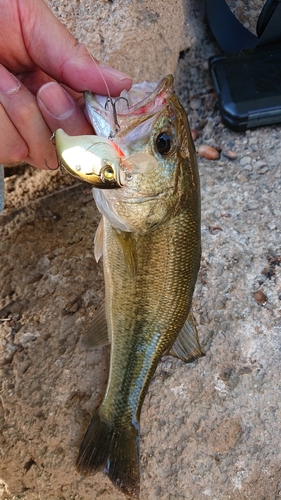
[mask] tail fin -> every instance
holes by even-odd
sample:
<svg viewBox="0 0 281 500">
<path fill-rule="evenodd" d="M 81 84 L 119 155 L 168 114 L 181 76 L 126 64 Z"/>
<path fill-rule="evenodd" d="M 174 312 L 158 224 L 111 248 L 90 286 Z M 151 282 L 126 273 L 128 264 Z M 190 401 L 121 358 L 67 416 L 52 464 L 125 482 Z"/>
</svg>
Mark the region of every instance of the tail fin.
<svg viewBox="0 0 281 500">
<path fill-rule="evenodd" d="M 85 475 L 95 470 L 103 470 L 116 485 L 123 490 L 123 492 L 139 498 L 139 429 L 132 426 L 128 429 L 117 429 L 110 423 L 101 419 L 98 412 L 93 418 L 86 432 L 82 441 L 76 463 L 77 468 L 80 473 Z"/>
</svg>

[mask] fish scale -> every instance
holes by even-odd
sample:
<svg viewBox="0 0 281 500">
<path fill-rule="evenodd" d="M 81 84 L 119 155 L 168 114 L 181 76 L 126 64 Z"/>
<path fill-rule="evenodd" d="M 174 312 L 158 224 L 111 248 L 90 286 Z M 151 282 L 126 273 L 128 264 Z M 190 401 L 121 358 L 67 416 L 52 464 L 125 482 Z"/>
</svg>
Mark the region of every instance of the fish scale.
<svg viewBox="0 0 281 500">
<path fill-rule="evenodd" d="M 188 214 L 182 211 L 179 216 L 149 235 L 134 235 L 138 241 L 137 248 L 138 271 L 134 281 L 128 273 L 124 257 L 115 236 L 115 231 L 110 224 L 106 222 L 105 237 L 105 248 L 109 250 L 104 256 L 104 267 L 106 287 L 107 320 L 112 340 L 111 353 L 111 367 L 107 391 L 99 412 L 109 421 L 113 421 L 117 417 L 118 425 L 129 426 L 139 418 L 142 402 L 161 355 L 171 347 L 184 323 L 190 307 L 194 284 L 191 275 L 199 264 L 198 253 L 198 231 L 194 230 L 192 235 L 186 223 Z M 142 320 L 138 320 L 136 310 L 141 311 Z M 143 347 L 142 351 L 137 350 L 137 346 Z M 181 221 L 176 219 L 184 219 L 180 226 Z M 127 301 L 122 300 L 125 295 Z"/>
</svg>

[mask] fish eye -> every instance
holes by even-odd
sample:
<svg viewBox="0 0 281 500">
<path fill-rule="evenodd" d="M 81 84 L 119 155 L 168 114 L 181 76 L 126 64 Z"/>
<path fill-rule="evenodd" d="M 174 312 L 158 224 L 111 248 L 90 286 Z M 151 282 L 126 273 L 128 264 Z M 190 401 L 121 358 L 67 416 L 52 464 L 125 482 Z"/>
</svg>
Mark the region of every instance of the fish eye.
<svg viewBox="0 0 281 500">
<path fill-rule="evenodd" d="M 113 167 L 110 165 L 106 165 L 101 171 L 100 173 L 102 178 L 102 180 L 107 181 L 111 181 L 115 179 L 115 176 Z"/>
<path fill-rule="evenodd" d="M 165 155 L 166 154 L 171 150 L 172 144 L 172 140 L 170 136 L 166 133 L 164 132 L 160 134 L 159 134 L 157 138 L 156 139 L 156 146 L 158 151 L 161 155 Z"/>
</svg>

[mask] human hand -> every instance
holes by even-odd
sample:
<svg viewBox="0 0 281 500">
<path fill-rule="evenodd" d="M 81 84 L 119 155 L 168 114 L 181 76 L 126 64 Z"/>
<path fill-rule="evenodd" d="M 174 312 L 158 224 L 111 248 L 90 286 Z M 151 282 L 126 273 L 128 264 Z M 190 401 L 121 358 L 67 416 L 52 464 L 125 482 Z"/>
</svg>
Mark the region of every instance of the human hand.
<svg viewBox="0 0 281 500">
<path fill-rule="evenodd" d="M 51 133 L 58 128 L 63 128 L 69 135 L 87 134 L 94 133 L 81 108 L 83 104 L 82 92 L 86 90 L 106 96 L 109 89 L 111 96 L 118 96 L 123 89 L 129 89 L 132 83 L 131 78 L 118 71 L 100 64 L 92 58 L 83 44 L 79 44 L 63 25 L 55 17 L 42 0 L 0 0 L 0 163 L 9 163 L 24 160 L 32 165 L 42 169 L 57 167 L 57 161 L 54 147 L 50 141 Z"/>
</svg>

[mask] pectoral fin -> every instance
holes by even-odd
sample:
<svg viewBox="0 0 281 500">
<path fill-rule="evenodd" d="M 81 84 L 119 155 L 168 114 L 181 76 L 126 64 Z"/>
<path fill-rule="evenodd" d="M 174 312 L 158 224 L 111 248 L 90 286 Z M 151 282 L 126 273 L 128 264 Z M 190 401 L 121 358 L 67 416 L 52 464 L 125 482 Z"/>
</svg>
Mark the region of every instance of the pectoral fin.
<svg viewBox="0 0 281 500">
<path fill-rule="evenodd" d="M 129 274 L 134 281 L 136 276 L 137 270 L 137 256 L 135 240 L 133 234 L 125 231 L 116 230 L 115 232 L 118 244 L 121 248 L 123 253 L 126 266 Z"/>
<path fill-rule="evenodd" d="M 93 319 L 92 323 L 88 326 L 86 330 L 81 339 L 81 344 L 84 348 L 97 347 L 105 345 L 110 344 L 110 341 L 108 331 L 106 318 L 105 305 L 103 304 L 98 311 Z"/>
<path fill-rule="evenodd" d="M 194 318 L 191 310 L 188 315 L 187 319 L 175 342 L 170 351 L 169 354 L 180 359 L 184 362 L 191 362 L 200 357 L 204 356 L 205 354 L 200 345 L 197 331 Z"/>
<path fill-rule="evenodd" d="M 99 262 L 100 259 L 103 254 L 103 243 L 104 229 L 104 225 L 103 216 L 99 224 L 95 234 L 94 241 L 94 254 L 96 262 Z"/>
</svg>

